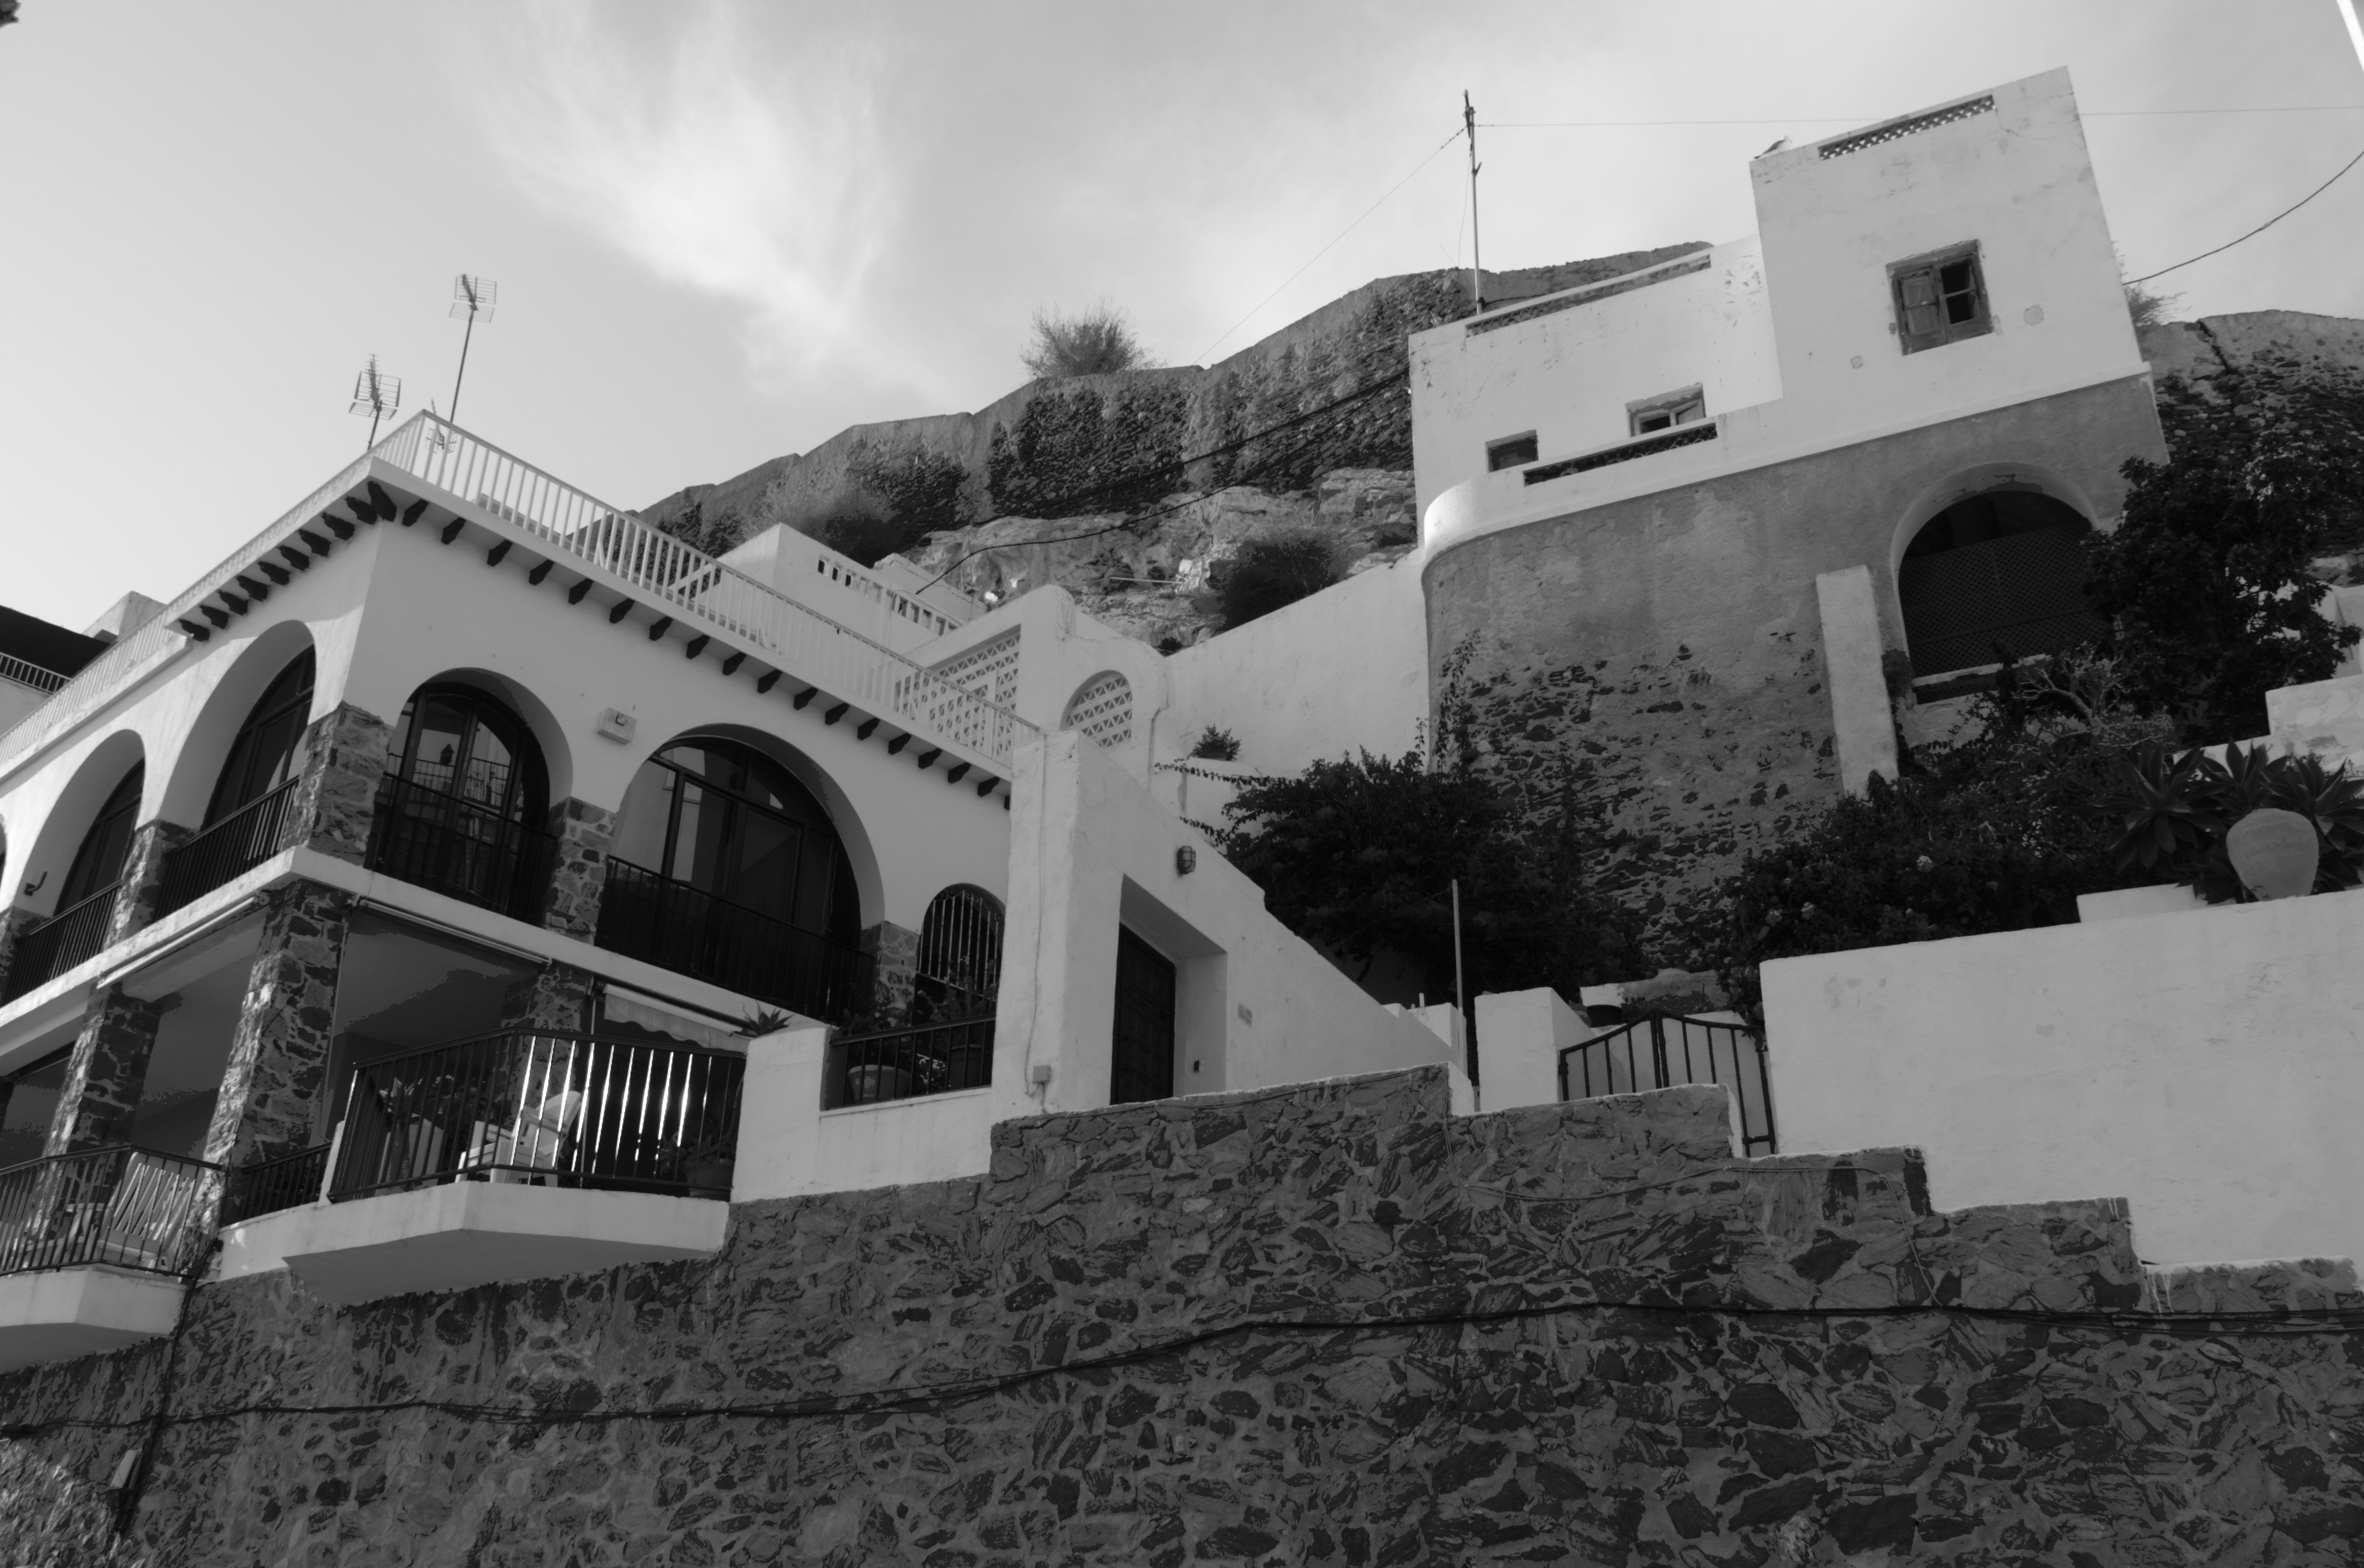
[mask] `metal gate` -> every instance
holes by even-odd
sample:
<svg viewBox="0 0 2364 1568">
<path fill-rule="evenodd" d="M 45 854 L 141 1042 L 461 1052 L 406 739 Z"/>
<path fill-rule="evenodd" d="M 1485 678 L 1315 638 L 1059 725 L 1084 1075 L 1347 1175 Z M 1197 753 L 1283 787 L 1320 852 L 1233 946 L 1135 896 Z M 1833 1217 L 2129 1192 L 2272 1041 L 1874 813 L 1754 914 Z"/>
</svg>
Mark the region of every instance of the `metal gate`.
<svg viewBox="0 0 2364 1568">
<path fill-rule="evenodd" d="M 1740 1024 L 1679 1016 L 1650 1015 L 1560 1051 L 1558 1065 L 1561 1099 L 1576 1100 L 1697 1084 L 1714 1084 L 1725 1086 L 1738 1103 L 1745 1155 L 1778 1151 L 1764 1043 Z"/>
</svg>

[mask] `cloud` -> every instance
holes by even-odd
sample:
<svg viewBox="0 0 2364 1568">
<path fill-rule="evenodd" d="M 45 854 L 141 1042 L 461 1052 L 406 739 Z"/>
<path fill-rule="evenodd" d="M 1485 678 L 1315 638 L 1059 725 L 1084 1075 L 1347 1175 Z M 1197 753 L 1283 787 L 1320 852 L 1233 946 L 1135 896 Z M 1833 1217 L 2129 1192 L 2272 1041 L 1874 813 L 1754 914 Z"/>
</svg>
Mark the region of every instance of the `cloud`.
<svg viewBox="0 0 2364 1568">
<path fill-rule="evenodd" d="M 864 284 L 893 228 L 900 183 L 881 143 L 875 109 L 883 61 L 878 48 L 851 39 L 806 36 L 788 45 L 726 4 L 712 3 L 656 15 L 563 4 L 538 5 L 478 55 L 474 94 L 494 149 L 533 198 L 591 230 L 663 279 L 745 305 L 750 313 L 749 360 L 762 379 L 780 382 L 851 356 Z M 928 380 L 920 366 L 866 339 L 862 354 L 870 373 Z"/>
</svg>

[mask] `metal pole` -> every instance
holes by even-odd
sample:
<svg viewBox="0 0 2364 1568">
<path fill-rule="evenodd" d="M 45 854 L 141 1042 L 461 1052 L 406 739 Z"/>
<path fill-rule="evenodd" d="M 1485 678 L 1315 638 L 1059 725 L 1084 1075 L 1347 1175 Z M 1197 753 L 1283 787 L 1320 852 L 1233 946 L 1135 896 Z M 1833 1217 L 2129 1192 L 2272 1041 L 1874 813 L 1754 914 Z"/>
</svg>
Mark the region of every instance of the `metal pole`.
<svg viewBox="0 0 2364 1568">
<path fill-rule="evenodd" d="M 1475 132 L 1476 127 L 1474 109 L 1468 92 L 1465 89 L 1465 128 L 1468 144 L 1471 191 L 1470 207 L 1472 257 L 1471 281 L 1473 302 L 1477 310 L 1482 312 L 1485 307 L 1479 262 L 1478 195 L 1478 178 L 1480 167 L 1477 155 Z"/>
<path fill-rule="evenodd" d="M 472 292 L 469 309 L 463 334 L 463 346 L 457 374 L 455 375 L 454 407 L 450 418 L 452 422 L 456 422 L 461 389 L 464 377 L 465 361 L 472 339 L 474 319 L 477 310 Z"/>
<path fill-rule="evenodd" d="M 1466 1072 L 1473 1087 L 1478 1082 L 1478 1065 L 1474 1029 L 1474 1011 L 1466 995 L 1465 984 L 1458 881 L 1455 877 L 1450 884 L 1451 888 L 1456 1005 L 1462 1014 L 1465 1029 Z"/>
</svg>

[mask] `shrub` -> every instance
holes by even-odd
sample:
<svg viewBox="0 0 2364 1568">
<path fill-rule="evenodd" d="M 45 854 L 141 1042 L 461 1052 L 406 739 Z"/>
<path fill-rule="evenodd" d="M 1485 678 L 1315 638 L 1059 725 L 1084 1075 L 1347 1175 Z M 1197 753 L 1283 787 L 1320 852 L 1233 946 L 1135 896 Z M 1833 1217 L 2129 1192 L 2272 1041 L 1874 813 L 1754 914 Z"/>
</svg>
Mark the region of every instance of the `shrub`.
<svg viewBox="0 0 2364 1568">
<path fill-rule="evenodd" d="M 1239 755 L 1240 744 L 1231 732 L 1210 724 L 1204 728 L 1188 755 L 1193 759 L 1225 761 L 1236 761 Z"/>
<path fill-rule="evenodd" d="M 2129 459 L 2123 471 L 2131 486 L 2122 525 L 2089 541 L 2088 598 L 2113 623 L 2107 641 L 2135 706 L 2172 716 L 2189 742 L 2208 743 L 2263 733 L 2268 689 L 2329 677 L 2359 632 L 2327 622 L 2316 607 L 2329 589 L 2308 573 L 2316 549 L 2354 534 L 2364 518 L 2364 376 L 2259 361 L 2226 369 L 2194 384 L 2171 377 L 2159 390 L 2158 407 L 2171 456 L 2164 464 Z"/>
<path fill-rule="evenodd" d="M 1105 300 L 1072 317 L 1049 309 L 1037 310 L 1032 318 L 1032 339 L 1020 357 L 1033 377 L 1050 379 L 1149 368 L 1149 361 L 1122 311 Z"/>
<path fill-rule="evenodd" d="M 867 568 L 909 543 L 909 529 L 895 517 L 885 502 L 866 492 L 848 488 L 800 517 L 795 526 Z"/>
<path fill-rule="evenodd" d="M 2176 755 L 2156 743 L 2140 749 L 2119 762 L 2116 789 L 2102 802 L 2120 825 L 2113 848 L 2119 870 L 2174 877 L 2213 904 L 2251 901 L 2227 853 L 2225 835 L 2244 816 L 2263 806 L 2290 811 L 2306 818 L 2315 828 L 2320 857 L 2313 892 L 2329 892 L 2358 885 L 2364 878 L 2364 782 L 2350 776 L 2345 764 L 2327 770 L 2314 755 L 2268 756 L 2262 747 L 2230 746 L 2222 762 L 2197 750 Z"/>
<path fill-rule="evenodd" d="M 1342 577 L 1333 539 L 1316 529 L 1305 528 L 1276 532 L 1246 539 L 1228 560 L 1219 563 L 1213 581 L 1227 629 L 1239 626 L 1292 604 L 1338 582 Z"/>
<path fill-rule="evenodd" d="M 882 501 L 892 517 L 910 530 L 913 543 L 927 532 L 958 527 L 963 520 L 960 493 L 968 471 L 957 458 L 931 450 L 911 437 L 879 442 L 864 437 L 856 440 L 847 457 L 849 484 Z"/>
</svg>

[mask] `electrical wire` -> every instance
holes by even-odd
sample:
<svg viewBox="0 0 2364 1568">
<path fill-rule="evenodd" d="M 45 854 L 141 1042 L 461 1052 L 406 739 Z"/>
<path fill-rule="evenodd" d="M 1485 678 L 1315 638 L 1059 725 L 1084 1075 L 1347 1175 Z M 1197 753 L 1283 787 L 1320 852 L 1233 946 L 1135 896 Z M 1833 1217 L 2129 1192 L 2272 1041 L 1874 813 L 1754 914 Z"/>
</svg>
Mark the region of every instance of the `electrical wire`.
<svg viewBox="0 0 2364 1568">
<path fill-rule="evenodd" d="M 1571 1301 L 1493 1310 L 1343 1318 L 1254 1318 L 1123 1351 L 981 1378 L 953 1379 L 907 1389 L 786 1401 L 688 1403 L 602 1409 L 507 1406 L 420 1398 L 363 1403 L 297 1404 L 260 1400 L 227 1407 L 118 1419 L 63 1417 L 0 1426 L 0 1440 L 22 1440 L 63 1429 L 113 1430 L 210 1425 L 258 1417 L 280 1418 L 372 1417 L 415 1411 L 519 1427 L 602 1426 L 634 1421 L 828 1419 L 882 1414 L 939 1412 L 1039 1381 L 1090 1375 L 1182 1353 L 1221 1340 L 1256 1333 L 1380 1334 L 1441 1328 L 1484 1327 L 1578 1313 L 1721 1318 L 1846 1319 L 1938 1317 L 2124 1334 L 2161 1333 L 2184 1338 L 2281 1338 L 2364 1333 L 2364 1309 L 2335 1308 L 2296 1313 L 2207 1313 L 2134 1310 L 2058 1311 L 1931 1303 L 1885 1307 L 1719 1306 L 1605 1301 Z"/>
<path fill-rule="evenodd" d="M 1480 122 L 1480 128 L 1604 128 L 1782 125 L 1787 124 L 1873 124 L 1885 116 L 1810 117 L 1790 116 L 1746 118 L 1723 118 L 1527 122 Z M 2341 112 L 2364 109 L 2364 104 L 2351 105 L 2239 106 L 2210 108 L 2114 110 L 2078 110 L 2080 118 L 2175 116 L 2315 112 Z"/>
<path fill-rule="evenodd" d="M 1382 206 L 1465 132 L 1457 127 L 1450 135 L 1367 208 L 1311 256 L 1299 268 L 1196 356 L 1198 362 L 1204 363 L 1211 350 L 1228 339 L 1280 293 Z"/>
<path fill-rule="evenodd" d="M 2131 284 L 2144 283 L 2221 253 L 2264 231 L 2315 198 L 2364 160 L 2364 150 L 2324 183 L 2300 200 L 2251 230 L 2225 244 L 2169 266 L 2127 281 Z"/>
</svg>

